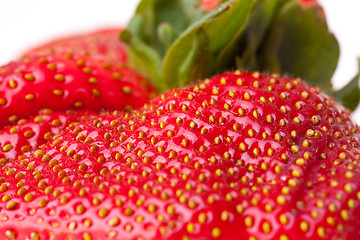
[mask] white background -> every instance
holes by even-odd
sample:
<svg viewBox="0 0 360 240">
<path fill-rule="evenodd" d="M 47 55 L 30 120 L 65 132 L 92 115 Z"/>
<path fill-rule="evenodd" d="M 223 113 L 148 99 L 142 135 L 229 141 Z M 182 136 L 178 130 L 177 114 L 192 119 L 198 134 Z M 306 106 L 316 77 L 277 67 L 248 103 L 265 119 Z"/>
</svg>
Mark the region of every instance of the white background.
<svg viewBox="0 0 360 240">
<path fill-rule="evenodd" d="M 80 32 L 84 32 L 105 27 L 110 27 L 125 26 L 133 13 L 139 0 L 105 0 L 101 1 L 87 0 L 64 0 L 60 1 L 40 0 L 0 0 L 0 66 L 17 57 L 25 50 L 55 38 Z M 356 74 L 357 68 L 357 57 L 360 57 L 360 0 L 318 0 L 324 7 L 328 20 L 329 27 L 335 34 L 340 42 L 341 54 L 338 68 L 334 76 L 333 81 L 335 88 L 339 88 L 344 85 Z M 356 121 L 360 124 L 360 108 L 353 114 Z"/>
</svg>

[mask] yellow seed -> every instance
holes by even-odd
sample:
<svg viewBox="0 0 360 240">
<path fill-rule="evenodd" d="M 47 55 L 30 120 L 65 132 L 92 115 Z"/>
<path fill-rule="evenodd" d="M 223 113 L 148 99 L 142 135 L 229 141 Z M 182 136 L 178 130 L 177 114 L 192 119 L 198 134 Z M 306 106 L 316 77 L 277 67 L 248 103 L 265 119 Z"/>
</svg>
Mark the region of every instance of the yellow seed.
<svg viewBox="0 0 360 240">
<path fill-rule="evenodd" d="M 87 232 L 84 232 L 83 235 L 83 240 L 92 240 L 92 239 L 91 235 Z"/>
<path fill-rule="evenodd" d="M 283 214 L 281 214 L 279 218 L 280 222 L 282 225 L 286 225 L 289 221 L 289 219 L 287 215 Z"/>
<path fill-rule="evenodd" d="M 347 210 L 343 209 L 340 213 L 342 218 L 344 221 L 348 221 L 350 217 L 349 216 L 349 212 Z"/>
<path fill-rule="evenodd" d="M 173 205 L 169 205 L 167 208 L 167 212 L 170 216 L 171 215 L 175 213 L 175 207 Z"/>
<path fill-rule="evenodd" d="M 108 212 L 108 210 L 104 208 L 100 209 L 98 212 L 98 216 L 101 218 L 105 218 L 103 217 L 107 216 Z"/>
<path fill-rule="evenodd" d="M 288 236 L 283 234 L 282 234 L 279 239 L 280 240 L 290 240 Z"/>
<path fill-rule="evenodd" d="M 335 225 L 335 221 L 333 217 L 327 217 L 326 221 L 330 226 L 334 226 Z"/>
<path fill-rule="evenodd" d="M 244 222 L 247 228 L 248 227 L 252 227 L 254 222 L 254 221 L 253 217 L 249 216 L 247 216 L 246 218 L 245 216 Z"/>
<path fill-rule="evenodd" d="M 309 226 L 308 222 L 304 221 L 303 220 L 300 224 L 300 229 L 304 232 L 308 232 L 309 230 Z"/>
<path fill-rule="evenodd" d="M 319 212 L 315 210 L 312 210 L 310 213 L 311 216 L 315 219 L 319 217 Z"/>
<path fill-rule="evenodd" d="M 301 122 L 300 118 L 298 117 L 296 117 L 293 119 L 294 123 L 300 124 Z"/>
<path fill-rule="evenodd" d="M 9 83 L 8 83 L 11 89 L 12 88 L 13 89 L 17 87 L 17 82 L 16 81 L 11 79 L 10 81 L 9 79 Z"/>
<path fill-rule="evenodd" d="M 348 207 L 351 209 L 355 209 L 356 205 L 356 203 L 354 199 L 349 199 L 348 202 Z"/>
<path fill-rule="evenodd" d="M 305 100 L 309 95 L 309 93 L 305 91 L 304 90 L 301 94 L 301 95 Z"/>
<path fill-rule="evenodd" d="M 80 214 L 84 213 L 85 209 L 85 207 L 81 204 L 77 206 L 76 209 L 76 213 L 80 215 Z"/>
<path fill-rule="evenodd" d="M 204 213 L 200 213 L 198 217 L 198 221 L 201 225 L 202 224 L 206 223 L 207 219 L 207 215 Z"/>
<path fill-rule="evenodd" d="M 35 99 L 35 95 L 33 94 L 27 94 L 25 97 L 26 100 L 31 101 Z"/>
<path fill-rule="evenodd" d="M 97 89 L 92 89 L 92 94 L 96 97 L 102 96 L 101 95 L 101 94 L 99 90 Z"/>
<path fill-rule="evenodd" d="M 304 166 L 306 162 L 305 161 L 303 158 L 300 158 L 296 160 L 296 164 L 300 166 Z"/>
<path fill-rule="evenodd" d="M 36 232 L 31 232 L 30 236 L 31 240 L 39 240 L 40 238 L 39 234 Z"/>
<path fill-rule="evenodd" d="M 342 159 L 346 159 L 346 153 L 345 152 L 341 152 L 339 155 L 339 158 Z"/>
<path fill-rule="evenodd" d="M 118 217 L 113 217 L 109 219 L 108 224 L 109 226 L 114 227 L 120 224 L 120 221 Z"/>
<path fill-rule="evenodd" d="M 17 205 L 17 203 L 13 201 L 9 201 L 6 205 L 6 209 L 11 210 L 15 209 Z"/>
<path fill-rule="evenodd" d="M 12 230 L 6 230 L 5 233 L 6 237 L 10 239 L 16 239 L 17 235 L 16 237 L 16 232 Z"/>
<path fill-rule="evenodd" d="M 88 82 L 94 84 L 98 83 L 98 80 L 96 78 L 92 77 L 90 78 L 89 78 Z"/>
<path fill-rule="evenodd" d="M 24 78 L 29 81 L 34 81 L 35 80 L 35 76 L 33 74 L 29 73 L 28 73 L 26 74 L 25 74 Z"/>
<path fill-rule="evenodd" d="M 262 226 L 264 233 L 270 233 L 271 231 L 271 226 L 269 222 L 264 222 Z"/>
<path fill-rule="evenodd" d="M 293 187 L 297 187 L 298 185 L 297 181 L 294 179 L 289 179 L 288 183 L 289 185 L 289 186 Z"/>
<path fill-rule="evenodd" d="M 5 105 L 6 103 L 6 99 L 2 98 L 0 98 L 0 105 Z"/>
<path fill-rule="evenodd" d="M 229 212 L 225 211 L 224 210 L 221 214 L 221 220 L 225 222 L 228 221 L 228 220 L 230 216 Z"/>
<path fill-rule="evenodd" d="M 317 230 L 318 236 L 321 238 L 326 238 L 326 232 L 324 227 L 319 227 Z"/>
<path fill-rule="evenodd" d="M 345 177 L 349 179 L 352 179 L 354 176 L 353 172 L 349 171 L 348 170 L 345 174 Z"/>
<path fill-rule="evenodd" d="M 221 230 L 218 228 L 216 227 L 212 229 L 212 237 L 214 238 L 218 238 L 221 234 Z"/>
<path fill-rule="evenodd" d="M 127 95 L 131 94 L 132 92 L 132 91 L 131 87 L 127 86 L 125 86 L 122 88 L 122 92 Z"/>
<path fill-rule="evenodd" d="M 351 193 L 353 188 L 352 189 L 352 185 L 348 183 L 347 182 L 344 186 L 344 190 L 349 193 Z"/>
<path fill-rule="evenodd" d="M 300 149 L 299 146 L 295 145 L 293 145 L 291 146 L 291 150 L 293 153 L 297 153 L 299 150 Z"/>
<path fill-rule="evenodd" d="M 189 234 L 190 232 L 190 234 L 194 232 L 195 228 L 194 224 L 192 223 L 188 223 L 187 226 L 187 230 Z"/>
<path fill-rule="evenodd" d="M 281 205 L 284 205 L 286 202 L 286 200 L 284 196 L 281 195 L 277 197 L 277 203 Z"/>
<path fill-rule="evenodd" d="M 302 174 L 301 173 L 301 172 L 297 170 L 293 170 L 292 172 L 292 176 L 299 178 L 300 178 Z"/>
<path fill-rule="evenodd" d="M 63 82 L 65 80 L 65 76 L 62 74 L 56 74 L 54 78 L 56 81 Z"/>
<path fill-rule="evenodd" d="M 2 150 L 5 152 L 7 152 L 11 150 L 12 149 L 12 145 L 10 144 L 6 144 L 3 148 Z"/>
</svg>

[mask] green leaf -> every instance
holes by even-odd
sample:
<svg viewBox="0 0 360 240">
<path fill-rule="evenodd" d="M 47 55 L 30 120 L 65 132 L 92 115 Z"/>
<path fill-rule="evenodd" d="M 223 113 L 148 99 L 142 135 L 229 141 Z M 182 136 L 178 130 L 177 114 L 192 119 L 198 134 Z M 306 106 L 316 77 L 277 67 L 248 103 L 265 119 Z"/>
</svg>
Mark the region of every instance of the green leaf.
<svg viewBox="0 0 360 240">
<path fill-rule="evenodd" d="M 168 87 L 173 88 L 181 86 L 184 86 L 195 79 L 201 79 L 204 74 L 209 74 L 210 68 L 208 68 L 209 64 L 213 63 L 214 61 L 209 51 L 209 38 L 203 28 L 199 27 L 194 30 L 189 32 L 185 37 L 178 41 L 169 49 L 168 53 L 165 58 L 164 62 L 163 71 L 163 79 Z"/>
<path fill-rule="evenodd" d="M 269 30 L 266 38 L 263 43 L 263 46 L 259 54 L 260 68 L 262 70 L 273 72 L 285 73 L 302 78 L 308 82 L 318 86 L 328 93 L 332 93 L 332 88 L 330 80 L 336 68 L 339 56 L 339 47 L 336 38 L 329 31 L 322 10 L 316 7 L 309 7 L 305 8 L 300 6 L 297 1 L 288 1 L 281 10 Z"/>
<path fill-rule="evenodd" d="M 359 103 L 360 99 L 360 91 L 359 87 L 360 73 L 360 59 L 358 59 L 358 61 L 359 73 L 345 86 L 334 94 L 336 100 L 340 102 L 347 108 L 351 110 L 355 110 Z"/>
<path fill-rule="evenodd" d="M 255 6 L 247 27 L 245 33 L 242 38 L 238 45 L 237 53 L 236 66 L 240 69 L 245 69 L 249 71 L 254 71 L 259 70 L 258 62 L 258 58 L 257 54 L 270 25 L 273 20 L 275 15 L 280 7 L 283 5 L 281 1 L 277 0 L 259 0 Z"/>
<path fill-rule="evenodd" d="M 246 47 L 235 59 L 237 68 L 240 69 L 245 69 L 249 71 L 254 71 L 258 69 L 258 62 L 256 52 L 257 54 L 257 43 L 256 45 L 257 40 L 256 36 L 252 34 L 250 34 L 243 40 L 247 41 L 247 44 L 239 44 L 240 46 L 244 46 L 246 45 Z"/>
<path fill-rule="evenodd" d="M 234 58 L 234 49 L 236 48 L 237 42 L 244 30 L 254 5 L 254 1 L 242 0 L 235 0 L 227 2 L 215 11 L 211 12 L 195 24 L 191 25 L 187 31 L 171 46 L 165 57 L 163 64 L 163 79 L 169 87 L 179 87 L 197 79 L 209 77 L 218 70 L 232 62 Z"/>
<path fill-rule="evenodd" d="M 329 32 L 324 15 L 320 7 L 311 5 L 307 7 L 301 6 L 298 0 L 223 0 L 222 4 L 209 13 L 199 9 L 200 0 L 142 0 L 128 28 L 129 44 L 130 60 L 133 66 L 141 73 L 150 78 L 159 90 L 163 91 L 169 88 L 181 87 L 197 80 L 210 77 L 215 74 L 234 69 L 236 67 L 250 71 L 274 72 L 302 78 L 309 82 L 319 86 L 328 93 L 332 90 L 330 79 L 336 67 L 339 55 L 339 46 L 334 36 Z"/>
<path fill-rule="evenodd" d="M 197 8 L 201 0 L 142 0 L 138 6 L 135 13 L 128 26 L 128 29 L 136 36 L 145 43 L 156 50 L 163 55 L 164 55 L 166 48 L 162 44 L 162 39 L 158 38 L 159 27 L 160 27 L 165 23 L 170 26 L 175 36 L 173 39 L 175 40 L 179 34 L 187 28 L 191 23 L 195 21 L 203 15 L 204 15 L 204 10 Z"/>
<path fill-rule="evenodd" d="M 177 35 L 175 31 L 171 25 L 167 23 L 162 23 L 158 28 L 158 38 L 160 42 L 165 49 L 166 52 L 167 50 L 176 39 L 177 37 Z"/>
<path fill-rule="evenodd" d="M 130 61 L 133 67 L 143 74 L 146 77 L 152 81 L 153 86 L 157 87 L 159 91 L 163 91 L 167 89 L 164 83 L 161 78 L 162 59 L 154 49 L 145 44 L 128 30 L 124 30 L 120 35 L 120 39 L 128 44 L 131 50 L 129 53 Z"/>
</svg>

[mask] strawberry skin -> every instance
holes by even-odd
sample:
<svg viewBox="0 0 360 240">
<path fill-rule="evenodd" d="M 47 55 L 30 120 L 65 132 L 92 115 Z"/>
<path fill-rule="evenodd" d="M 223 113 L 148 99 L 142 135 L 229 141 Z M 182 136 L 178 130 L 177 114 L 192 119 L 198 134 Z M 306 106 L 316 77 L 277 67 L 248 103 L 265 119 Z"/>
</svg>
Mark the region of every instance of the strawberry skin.
<svg viewBox="0 0 360 240">
<path fill-rule="evenodd" d="M 10 63 L 0 68 L 0 127 L 10 123 L 14 123 L 19 119 L 37 114 L 42 109 L 50 109 L 53 111 L 64 111 L 70 109 L 78 109 L 99 110 L 103 108 L 110 110 L 121 109 L 133 107 L 139 107 L 149 100 L 153 90 L 146 80 L 134 71 L 123 64 L 117 64 L 108 62 L 103 59 L 75 53 L 67 52 L 57 52 L 49 54 L 37 54 L 33 56 L 24 58 L 18 61 Z"/>
<path fill-rule="evenodd" d="M 113 28 L 115 29 L 102 29 L 88 33 L 84 34 L 75 35 L 54 40 L 43 45 L 32 49 L 25 53 L 23 56 L 27 56 L 42 53 L 48 53 L 68 51 L 80 53 L 86 55 L 91 54 L 92 57 L 99 57 L 111 62 L 114 61 L 119 63 L 123 62 L 123 63 L 127 62 L 127 53 L 126 55 L 127 48 L 124 43 L 120 42 L 118 37 L 122 29 Z"/>
<path fill-rule="evenodd" d="M 200 3 L 200 7 L 204 8 L 207 12 L 209 12 L 214 9 L 215 9 L 215 7 L 221 3 L 221 0 L 202 0 Z"/>
<path fill-rule="evenodd" d="M 30 119 L 25 119 L 19 120 L 17 124 L 3 128 L 0 132 L 0 164 L 4 164 L 13 159 L 22 159 L 32 153 L 46 143 L 53 139 L 53 137 L 61 133 L 62 130 L 78 122 L 95 115 L 95 112 L 87 111 L 76 111 L 70 110 L 66 112 L 56 112 L 54 113 L 49 110 L 45 110 L 40 114 L 35 116 Z"/>
<path fill-rule="evenodd" d="M 318 5 L 318 1 L 316 0 L 302 0 L 300 1 L 303 6 L 314 5 Z"/>
<path fill-rule="evenodd" d="M 299 79 L 282 78 L 277 75 L 266 75 L 236 71 L 235 73 L 221 75 L 190 88 L 170 91 L 158 97 L 138 111 L 122 114 L 106 114 L 93 119 L 85 120 L 65 131 L 38 152 L 38 156 L 26 159 L 19 164 L 12 162 L 7 163 L 1 167 L 0 238 L 21 239 L 195 239 L 359 239 L 360 219 L 359 127 L 349 118 L 349 112 L 314 87 L 308 86 Z"/>
</svg>

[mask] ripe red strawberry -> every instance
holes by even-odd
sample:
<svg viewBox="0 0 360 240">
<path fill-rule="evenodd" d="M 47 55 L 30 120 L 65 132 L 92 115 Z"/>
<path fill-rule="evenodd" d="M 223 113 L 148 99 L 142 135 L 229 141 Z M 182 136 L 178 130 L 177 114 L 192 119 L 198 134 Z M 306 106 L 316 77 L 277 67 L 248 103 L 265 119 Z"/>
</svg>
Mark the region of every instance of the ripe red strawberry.
<svg viewBox="0 0 360 240">
<path fill-rule="evenodd" d="M 33 153 L 44 144 L 53 139 L 53 137 L 61 133 L 61 131 L 77 122 L 95 115 L 95 112 L 87 111 L 76 111 L 58 112 L 54 113 L 48 109 L 28 120 L 24 119 L 18 121 L 18 124 L 4 128 L 0 132 L 0 164 L 4 164 L 13 159 L 18 159 L 20 160 Z"/>
<path fill-rule="evenodd" d="M 124 43 L 120 42 L 118 36 L 122 29 L 102 29 L 96 31 L 84 34 L 80 34 L 62 38 L 58 39 L 32 49 L 25 53 L 24 56 L 27 56 L 42 53 L 46 54 L 56 52 L 68 51 L 80 53 L 86 55 L 91 54 L 92 57 L 98 57 L 103 58 L 108 61 L 123 62 L 127 61 L 126 47 Z"/>
<path fill-rule="evenodd" d="M 139 107 L 149 100 L 153 93 L 153 89 L 144 78 L 123 64 L 110 63 L 103 59 L 76 53 L 59 51 L 51 54 L 39 54 L 11 63 L 0 68 L 0 127 L 17 121 L 17 119 L 34 115 L 43 108 L 59 111 L 71 109 L 80 109 L 99 110 L 103 108 L 110 110 L 121 109 L 129 107 Z"/>
<path fill-rule="evenodd" d="M 50 144 L 38 151 L 38 157 L 31 157 L 19 163 L 9 163 L 1 167 L 0 238 L 25 239 L 214 239 L 359 239 L 360 220 L 359 127 L 352 122 L 347 111 L 316 88 L 308 86 L 300 80 L 251 73 L 237 72 L 221 75 L 190 88 L 170 91 L 159 97 L 138 111 L 121 116 L 107 115 L 100 116 L 95 120 L 86 120 L 70 128 Z"/>
<path fill-rule="evenodd" d="M 205 9 L 209 12 L 210 11 L 214 9 L 215 9 L 215 7 L 221 3 L 221 0 L 202 0 L 200 3 L 200 7 L 204 8 Z"/>
<path fill-rule="evenodd" d="M 301 0 L 301 2 L 304 6 L 311 5 L 318 5 L 318 4 L 317 0 Z"/>
</svg>

